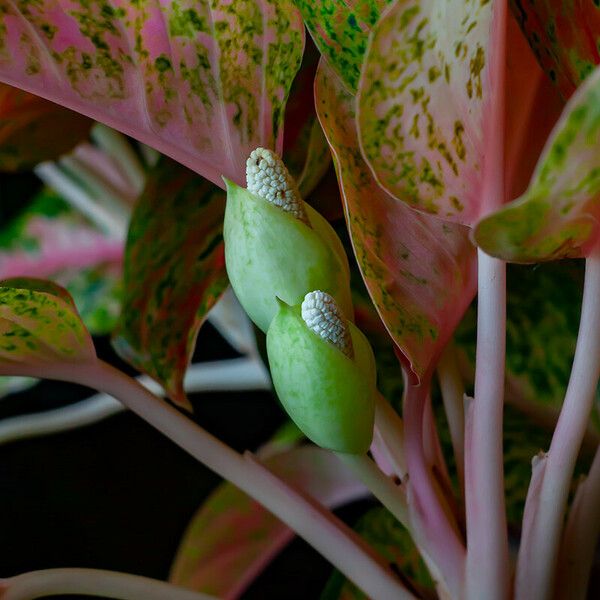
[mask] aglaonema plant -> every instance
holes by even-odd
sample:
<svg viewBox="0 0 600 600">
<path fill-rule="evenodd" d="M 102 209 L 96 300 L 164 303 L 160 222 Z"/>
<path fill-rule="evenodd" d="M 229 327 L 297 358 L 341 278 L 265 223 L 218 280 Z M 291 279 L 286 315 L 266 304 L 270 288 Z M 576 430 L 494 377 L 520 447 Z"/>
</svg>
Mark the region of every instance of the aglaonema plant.
<svg viewBox="0 0 600 600">
<path fill-rule="evenodd" d="M 119 228 L 130 218 L 124 253 L 122 311 L 113 333 L 114 347 L 128 362 L 160 383 L 174 407 L 99 358 L 70 294 L 53 282 L 21 277 L 0 281 L 0 373 L 71 381 L 108 393 L 226 480 L 194 517 L 175 560 L 169 584 L 118 573 L 71 569 L 33 572 L 0 581 L 0 597 L 13 600 L 43 594 L 88 593 L 119 598 L 236 598 L 296 531 L 363 592 L 342 590 L 380 600 L 437 596 L 454 600 L 584 598 L 600 526 L 600 455 L 597 451 L 586 481 L 578 486 L 564 525 L 576 459 L 588 430 L 600 371 L 600 207 L 600 72 L 595 55 L 577 60 L 600 30 L 590 18 L 579 40 L 576 28 L 586 11 L 563 14 L 550 2 L 528 12 L 514 2 L 514 11 L 548 75 L 539 66 L 505 1 L 363 0 L 354 3 L 275 0 L 68 3 L 0 1 L 0 79 L 115 128 L 169 156 L 148 169 L 131 158 L 132 147 L 105 128 L 98 130 L 128 170 L 133 211 L 101 222 Z M 506 357 L 506 262 L 534 263 L 567 258 L 586 258 L 581 320 L 571 375 L 549 448 L 535 456 L 517 552 L 510 553 L 505 501 L 504 406 L 512 373 Z M 200 327 L 229 282 L 246 314 L 266 338 L 266 355 L 276 396 L 296 426 L 290 438 L 277 437 L 256 454 L 238 454 L 192 421 L 184 380 Z M 418 559 L 391 560 L 381 545 L 370 546 L 323 506 L 332 506 L 371 493 L 400 525 L 392 544 Z M 311 89 L 295 89 L 301 101 L 316 109 L 296 129 L 297 148 L 285 150 L 299 178 L 293 177 L 281 158 L 286 101 L 303 54 L 303 18 L 322 56 Z M 333 227 L 307 200 L 329 164 L 327 145 L 333 158 L 353 259 Z M 452 337 L 477 292 L 477 331 L 473 398 L 466 395 L 467 381 Z M 10 169 L 57 157 L 43 145 L 31 153 L 1 120 L 0 156 Z M 89 148 L 58 161 L 105 198 L 111 196 L 110 167 L 98 178 Z M 384 397 L 388 375 L 370 340 L 374 328 L 397 356 L 394 371 L 403 388 L 402 399 Z M 44 141 L 51 104 L 23 95 L 37 109 L 15 121 L 23 136 Z M 255 543 L 230 547 L 236 531 L 222 526 L 243 516 Z M 432 398 L 437 373 L 449 439 L 446 444 Z M 58 155 L 84 137 L 90 122 L 79 117 Z M 351 280 L 359 272 L 371 301 L 361 310 Z M 560 20 L 559 35 L 541 36 L 541 31 Z M 35 166 L 41 176 L 57 175 L 47 164 Z M 235 560 L 206 565 L 232 552 Z M 558 79 L 566 104 L 551 85 Z M 386 562 L 394 562 L 403 573 L 399 578 Z M 543 28 L 531 27 L 533 13 Z M 88 204 L 88 216 L 102 214 Z"/>
</svg>

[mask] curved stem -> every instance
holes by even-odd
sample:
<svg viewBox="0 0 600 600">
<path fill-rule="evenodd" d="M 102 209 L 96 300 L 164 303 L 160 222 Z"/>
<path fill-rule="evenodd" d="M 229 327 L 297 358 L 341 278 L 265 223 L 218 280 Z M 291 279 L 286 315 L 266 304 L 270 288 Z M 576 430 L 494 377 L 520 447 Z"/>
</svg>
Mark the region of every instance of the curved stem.
<svg viewBox="0 0 600 600">
<path fill-rule="evenodd" d="M 353 531 L 333 515 L 291 488 L 255 461 L 248 460 L 197 425 L 170 405 L 155 396 L 137 382 L 111 366 L 99 360 L 93 363 L 76 366 L 54 365 L 45 376 L 74 382 L 93 387 L 112 395 L 191 455 L 259 502 L 301 536 L 352 581 L 369 595 L 378 600 L 397 600 L 411 597 L 404 587 L 381 562 L 370 553 Z"/>
<path fill-rule="evenodd" d="M 405 449 L 409 475 L 408 486 L 410 519 L 416 536 L 416 542 L 426 555 L 430 566 L 434 565 L 439 572 L 431 574 L 442 579 L 445 587 L 452 598 L 463 598 L 464 583 L 465 548 L 452 514 L 427 464 L 423 447 L 423 425 L 426 401 L 429 391 L 429 382 L 425 382 L 419 386 L 412 385 L 405 376 L 404 418 L 405 428 Z"/>
<path fill-rule="evenodd" d="M 388 459 L 395 474 L 401 479 L 405 477 L 407 470 L 404 448 L 404 425 L 402 419 L 385 398 L 377 391 L 376 398 L 375 427 L 384 447 Z"/>
<path fill-rule="evenodd" d="M 409 529 L 408 512 L 405 494 L 403 489 L 395 484 L 391 479 L 387 477 L 367 455 L 356 455 L 340 453 L 335 453 L 345 464 L 349 466 L 363 483 L 373 494 L 398 520 L 405 527 Z"/>
<path fill-rule="evenodd" d="M 587 259 L 581 319 L 574 361 L 564 402 L 545 462 L 537 494 L 528 494 L 525 510 L 523 538 L 517 564 L 516 597 L 524 600 L 530 598 L 543 600 L 552 597 L 554 585 L 553 576 L 556 565 L 563 523 L 563 518 L 574 468 L 579 450 L 586 431 L 600 372 L 600 243 Z"/>
<path fill-rule="evenodd" d="M 446 416 L 450 433 L 460 487 L 464 495 L 464 402 L 465 388 L 456 357 L 456 349 L 453 344 L 449 344 L 442 354 L 437 367 L 438 377 Z"/>
<path fill-rule="evenodd" d="M 34 571 L 0 581 L 0 600 L 27 600 L 56 595 L 87 595 L 126 600 L 206 600 L 216 600 L 213 596 L 188 590 L 168 583 L 140 576 L 103 570 L 72 568 L 61 568 Z"/>
<path fill-rule="evenodd" d="M 506 264 L 479 251 L 478 261 L 479 277 L 476 366 L 474 398 L 470 405 L 467 420 L 465 448 L 465 494 L 467 537 L 467 598 L 476 599 L 485 597 L 491 600 L 502 600 L 508 597 L 510 577 L 508 554 L 508 538 L 505 509 L 503 469 L 503 419 L 505 346 Z"/>
<path fill-rule="evenodd" d="M 556 596 L 557 600 L 584 600 L 587 596 L 587 589 L 600 529 L 600 448 L 598 448 L 595 455 L 588 477 L 578 487 L 572 506 L 566 526 L 559 558 L 557 573 L 557 587 Z"/>
<path fill-rule="evenodd" d="M 61 432 L 89 425 L 124 411 L 124 405 L 109 395 L 100 393 L 76 403 L 51 410 L 8 418 L 0 420 L 0 445 L 14 441 Z M 268 390 L 271 386 L 269 375 L 259 358 L 238 358 L 192 364 L 187 371 L 184 380 L 185 390 L 190 393 L 209 391 L 255 390 Z M 161 395 L 165 393 L 158 384 L 148 376 L 143 375 L 136 379 L 153 393 Z"/>
</svg>

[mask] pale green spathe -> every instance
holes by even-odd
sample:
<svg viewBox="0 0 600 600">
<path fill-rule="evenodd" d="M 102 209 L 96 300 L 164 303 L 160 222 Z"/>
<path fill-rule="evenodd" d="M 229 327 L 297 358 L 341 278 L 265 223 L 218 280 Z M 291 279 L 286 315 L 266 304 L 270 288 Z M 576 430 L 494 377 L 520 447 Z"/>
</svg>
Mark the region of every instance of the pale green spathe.
<svg viewBox="0 0 600 600">
<path fill-rule="evenodd" d="M 376 381 L 375 362 L 371 347 L 365 337 L 352 323 L 348 323 L 355 357 L 349 358 L 339 349 L 310 330 L 301 317 L 300 306 L 289 306 L 281 301 L 279 311 L 273 320 L 267 334 L 267 349 L 272 378 L 276 392 L 286 411 L 306 436 L 319 446 L 343 453 L 362 454 L 367 451 L 372 441 L 375 405 Z"/>
<path fill-rule="evenodd" d="M 225 253 L 228 276 L 237 297 L 252 321 L 265 333 L 277 311 L 276 296 L 292 305 L 300 303 L 308 292 L 319 289 L 332 295 L 347 318 L 352 320 L 353 312 L 349 286 L 349 267 L 341 242 L 327 221 L 305 202 L 304 209 L 312 227 L 256 195 L 226 180 L 227 190 L 227 202 L 224 224 Z"/>
</svg>

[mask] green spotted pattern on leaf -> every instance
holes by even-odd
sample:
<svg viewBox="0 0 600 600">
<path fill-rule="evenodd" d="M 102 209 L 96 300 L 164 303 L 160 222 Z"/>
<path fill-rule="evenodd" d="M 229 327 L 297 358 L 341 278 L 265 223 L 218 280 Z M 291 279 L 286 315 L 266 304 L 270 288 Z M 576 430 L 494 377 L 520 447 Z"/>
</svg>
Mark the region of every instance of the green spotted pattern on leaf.
<svg viewBox="0 0 600 600">
<path fill-rule="evenodd" d="M 304 31 L 299 13 L 289 0 L 174 0 L 170 1 L 78 0 L 58 4 L 55 0 L 17 0 L 3 5 L 0 14 L 0 80 L 43 96 L 107 124 L 152 146 L 222 186 L 221 174 L 242 183 L 246 156 L 257 146 L 281 150 L 283 114 L 288 92 L 302 56 Z"/>
<path fill-rule="evenodd" d="M 569 378 L 578 333 L 583 285 L 583 264 L 579 261 L 568 260 L 546 263 L 535 267 L 509 264 L 507 272 L 507 291 L 506 385 L 507 401 L 538 418 L 552 419 L 561 407 Z M 456 339 L 472 366 L 475 359 L 476 317 L 474 308 L 469 310 L 457 332 Z M 600 431 L 597 412 L 592 420 L 595 428 Z M 597 394 L 597 404 L 600 409 L 600 388 Z"/>
<path fill-rule="evenodd" d="M 474 231 L 475 242 L 486 252 L 508 261 L 528 263 L 570 257 L 585 256 L 598 240 L 600 211 L 600 67 L 580 87 L 566 106 L 545 147 L 527 191 L 519 198 L 481 221 Z"/>
<path fill-rule="evenodd" d="M 394 199 L 378 186 L 361 155 L 356 132 L 353 96 L 348 93 L 332 69 L 322 60 L 318 73 L 315 87 L 318 115 L 332 150 L 344 203 L 347 223 L 356 258 L 370 295 L 390 335 L 402 352 L 415 377 L 422 378 L 431 368 L 472 298 L 475 290 L 474 249 L 467 236 L 467 229 L 461 225 L 445 222 L 415 211 Z"/>
<path fill-rule="evenodd" d="M 407 530 L 383 507 L 378 507 L 370 510 L 361 517 L 354 528 L 357 533 L 377 551 L 396 569 L 412 582 L 415 588 L 431 593 L 433 592 L 433 583 L 425 566 Z M 340 572 L 336 571 L 330 579 L 322 595 L 320 600 L 366 600 L 367 596 L 343 576 Z"/>
<path fill-rule="evenodd" d="M 363 58 L 367 45 L 370 30 L 377 22 L 382 10 L 393 0 L 358 0 L 350 3 L 337 0 L 293 0 L 301 12 L 307 27 L 319 49 L 350 91 L 356 92 Z"/>
<path fill-rule="evenodd" d="M 80 318 L 69 294 L 61 287 L 48 281 L 33 279 L 14 278 L 0 281 L 0 371 L 4 374 L 11 374 L 13 366 L 24 364 L 31 367 L 60 362 L 87 362 L 95 359 L 95 352 L 91 339 Z"/>
<path fill-rule="evenodd" d="M 164 158 L 150 174 L 147 186 L 132 216 L 126 248 L 124 271 L 123 309 L 113 342 L 119 354 L 137 368 L 157 380 L 177 404 L 187 406 L 183 387 L 183 377 L 189 363 L 199 329 L 207 314 L 227 285 L 225 268 L 222 229 L 226 195 L 219 188 L 169 159 Z"/>
<path fill-rule="evenodd" d="M 490 74 L 493 62 L 488 51 L 498 32 L 492 31 L 494 3 L 479 0 L 430 2 L 415 0 L 397 0 L 384 14 L 372 32 L 358 89 L 358 123 L 362 150 L 378 182 L 395 198 L 421 210 L 468 225 L 477 218 L 481 205 L 481 188 L 486 123 L 485 114 L 494 84 Z"/>
</svg>

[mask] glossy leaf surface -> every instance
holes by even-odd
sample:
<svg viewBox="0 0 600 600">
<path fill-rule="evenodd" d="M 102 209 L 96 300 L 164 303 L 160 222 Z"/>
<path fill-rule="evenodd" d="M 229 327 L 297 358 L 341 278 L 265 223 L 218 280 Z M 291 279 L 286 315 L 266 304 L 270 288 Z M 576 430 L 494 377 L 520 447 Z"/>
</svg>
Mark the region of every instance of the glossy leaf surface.
<svg viewBox="0 0 600 600">
<path fill-rule="evenodd" d="M 181 543 L 171 571 L 170 580 L 174 583 L 223 598 L 238 598 L 250 582 L 293 537 L 293 532 L 259 504 L 227 482 L 218 487 L 194 516 Z M 310 446 L 305 446 L 279 454 L 265 460 L 267 466 L 286 481 L 305 492 L 326 506 L 333 508 L 362 497 L 367 492 L 347 468 L 332 453 Z"/>
<path fill-rule="evenodd" d="M 349 91 L 356 92 L 363 58 L 367 45 L 370 30 L 376 24 L 381 12 L 392 0 L 359 0 L 352 2 L 343 2 L 336 0 L 293 0 L 302 13 L 305 23 L 322 55 L 326 57 L 330 65 L 342 80 Z"/>
<path fill-rule="evenodd" d="M 105 334 L 110 332 L 115 323 L 119 308 L 119 285 L 124 244 L 99 232 L 55 194 L 47 189 L 38 195 L 27 209 L 0 231 L 0 279 L 15 277 L 27 277 L 48 278 L 66 288 L 73 297 L 83 321 L 92 334 Z"/>
<path fill-rule="evenodd" d="M 402 352 L 414 376 L 420 379 L 427 373 L 469 304 L 475 292 L 475 254 L 464 227 L 421 214 L 398 202 L 378 186 L 360 153 L 354 117 L 353 98 L 344 88 L 340 80 L 326 63 L 321 63 L 316 84 L 316 101 L 320 120 L 332 149 L 344 202 L 347 222 L 357 260 L 371 297 L 389 333 Z"/>
<path fill-rule="evenodd" d="M 536 54 L 540 63 L 565 97 L 569 97 L 580 83 L 589 75 L 600 61 L 599 45 L 600 41 L 600 7 L 597 2 L 588 0 L 573 2 L 566 2 L 562 0 L 511 0 L 512 11 L 526 35 L 532 48 Z"/>
<path fill-rule="evenodd" d="M 53 159 L 70 150 L 88 134 L 92 121 L 53 103 L 8 85 L 0 84 L 0 171 L 29 170 L 40 162 Z"/>
<path fill-rule="evenodd" d="M 527 191 L 518 199 L 483 220 L 477 225 L 474 235 L 477 244 L 489 254 L 514 262 L 532 262 L 582 256 L 596 243 L 599 231 L 600 201 L 600 68 L 598 68 L 575 93 L 565 108 L 545 147 Z"/>
<path fill-rule="evenodd" d="M 3 2 L 0 14 L 0 80 L 50 99 L 107 124 L 152 146 L 220 185 L 222 173 L 241 183 L 246 158 L 254 147 L 261 146 L 280 149 L 283 112 L 288 91 L 301 59 L 303 44 L 303 26 L 299 15 L 289 0 L 181 1 L 176 2 L 107 0 L 92 2 L 81 0 L 43 0 L 39 2 Z"/>
<path fill-rule="evenodd" d="M 422 2 L 418 0 L 398 0 L 385 12 L 372 33 L 361 76 L 358 95 L 358 123 L 362 150 L 378 182 L 395 197 L 421 210 L 468 225 L 478 217 L 482 204 L 482 189 L 485 173 L 484 155 L 489 159 L 490 149 L 496 142 L 493 135 L 497 123 L 492 104 L 503 94 L 499 73 L 504 67 L 504 55 L 500 56 L 504 33 L 500 29 L 501 18 L 494 20 L 494 6 L 501 10 L 502 3 L 471 0 L 456 2 Z"/>
<path fill-rule="evenodd" d="M 95 359 L 95 351 L 90 337 L 78 314 L 70 295 L 61 287 L 48 281 L 36 279 L 14 278 L 0 281 L 0 373 L 5 374 L 13 374 L 16 366 L 24 364 L 33 368 L 59 362 L 85 362 Z"/>
<path fill-rule="evenodd" d="M 183 406 L 187 405 L 182 383 L 202 322 L 227 285 L 222 234 L 225 195 L 218 187 L 165 157 L 150 174 L 147 185 L 133 213 L 126 246 L 124 272 L 123 308 L 114 344 L 119 354 L 139 370 L 145 372 L 160 383 L 173 401 Z"/>
</svg>

